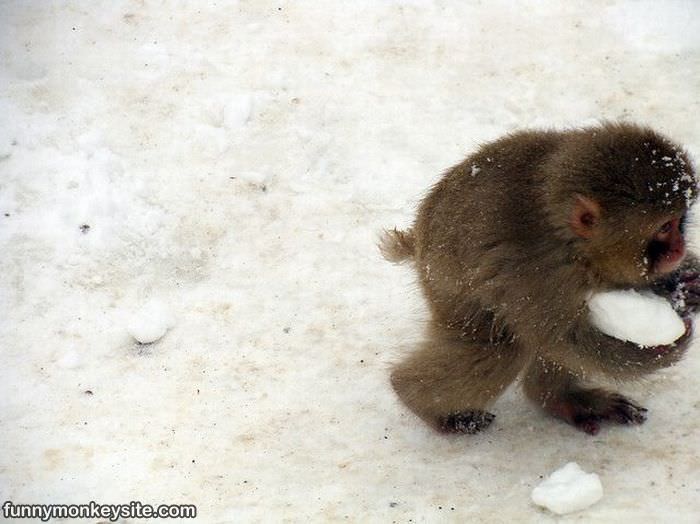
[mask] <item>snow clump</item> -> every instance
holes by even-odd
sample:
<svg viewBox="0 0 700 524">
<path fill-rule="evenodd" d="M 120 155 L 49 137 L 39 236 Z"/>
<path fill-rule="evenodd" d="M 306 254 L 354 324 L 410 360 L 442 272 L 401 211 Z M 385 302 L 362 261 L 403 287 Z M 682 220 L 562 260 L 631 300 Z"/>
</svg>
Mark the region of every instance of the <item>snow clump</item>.
<svg viewBox="0 0 700 524">
<path fill-rule="evenodd" d="M 671 344 L 685 333 L 685 324 L 667 300 L 650 292 L 640 292 L 631 289 L 603 292 L 595 294 L 588 300 L 591 323 L 604 333 L 618 339 L 635 343 L 641 346 L 654 346 Z"/>
<path fill-rule="evenodd" d="M 554 472 L 546 479 L 533 489 L 531 497 L 534 503 L 560 515 L 582 510 L 598 502 L 603 497 L 603 488 L 598 475 L 594 473 L 585 473 L 576 462 L 570 462 Z"/>
</svg>

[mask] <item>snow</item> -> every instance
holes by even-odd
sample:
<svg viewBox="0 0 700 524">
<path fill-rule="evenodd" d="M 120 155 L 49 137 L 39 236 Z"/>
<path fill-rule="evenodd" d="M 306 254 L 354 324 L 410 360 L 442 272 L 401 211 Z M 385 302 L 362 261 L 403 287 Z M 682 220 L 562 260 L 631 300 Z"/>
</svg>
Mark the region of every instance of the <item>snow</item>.
<svg viewBox="0 0 700 524">
<path fill-rule="evenodd" d="M 559 515 L 566 514 L 582 510 L 598 502 L 603 496 L 603 488 L 599 476 L 594 473 L 586 473 L 576 462 L 570 462 L 554 472 L 532 490 L 532 501 L 536 504 L 545 508 Z"/>
<path fill-rule="evenodd" d="M 575 516 L 592 521 L 699 521 L 698 347 L 694 344 L 681 364 L 622 390 L 649 408 L 649 420 L 641 427 L 608 427 L 592 438 L 534 409 L 515 388 L 492 407 L 497 419 L 486 432 L 467 438 L 439 436 L 411 415 L 393 395 L 387 368 L 420 341 L 427 313 L 411 269 L 384 262 L 375 246 L 379 230 L 410 225 L 418 201 L 441 174 L 480 144 L 522 127 L 580 125 L 602 118 L 625 118 L 652 124 L 697 154 L 700 149 L 700 72 L 693 65 L 700 47 L 693 21 L 700 19 L 698 3 L 664 3 L 664 17 L 633 2 L 531 2 L 526 8 L 508 1 L 316 2 L 78 2 L 0 2 L 0 254 L 0 489 L 3 499 L 21 502 L 197 503 L 202 523 L 278 520 L 415 522 L 454 521 L 549 522 L 555 518 L 529 501 L 539 474 L 574 460 L 604 478 L 606 499 Z M 152 299 L 168 307 L 176 322 L 158 342 L 142 346 L 128 333 L 129 318 Z"/>
<path fill-rule="evenodd" d="M 685 324 L 667 300 L 650 292 L 640 292 L 630 289 L 603 292 L 594 294 L 588 301 L 589 312 L 591 321 L 600 331 L 620 340 L 633 342 L 641 346 L 654 346 L 671 344 L 685 333 Z"/>
<path fill-rule="evenodd" d="M 70 369 L 74 368 L 79 367 L 81 363 L 81 359 L 80 355 L 76 350 L 70 350 L 62 355 L 57 361 L 58 366 Z"/>
<path fill-rule="evenodd" d="M 144 305 L 135 313 L 131 317 L 128 324 L 127 329 L 130 335 L 137 341 L 142 344 L 147 344 L 155 342 L 164 336 L 168 329 L 174 326 L 174 320 L 167 306 L 158 300 L 151 300 Z M 197 254 L 193 252 L 193 258 L 198 258 Z"/>
</svg>

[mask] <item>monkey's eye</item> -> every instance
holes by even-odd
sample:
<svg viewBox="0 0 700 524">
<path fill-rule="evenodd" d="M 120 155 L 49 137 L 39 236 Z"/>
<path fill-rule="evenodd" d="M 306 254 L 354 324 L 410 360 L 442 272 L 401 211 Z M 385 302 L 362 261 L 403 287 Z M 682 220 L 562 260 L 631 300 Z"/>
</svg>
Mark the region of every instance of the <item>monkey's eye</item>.
<svg viewBox="0 0 700 524">
<path fill-rule="evenodd" d="M 673 233 L 674 229 L 679 226 L 679 219 L 673 219 L 666 222 L 659 228 L 654 236 L 654 239 L 660 241 L 664 242 L 668 241 L 670 237 Z"/>
<path fill-rule="evenodd" d="M 672 227 L 672 221 L 667 221 L 669 222 L 664 223 L 659 230 L 659 233 L 664 234 L 668 233 L 671 231 Z"/>
</svg>

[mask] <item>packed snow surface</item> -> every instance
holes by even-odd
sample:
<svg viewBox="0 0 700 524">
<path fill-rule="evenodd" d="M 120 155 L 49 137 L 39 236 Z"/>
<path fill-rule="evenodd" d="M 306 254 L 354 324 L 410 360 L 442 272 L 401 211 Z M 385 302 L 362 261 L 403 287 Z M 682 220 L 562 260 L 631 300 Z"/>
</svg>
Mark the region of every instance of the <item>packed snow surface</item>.
<svg viewBox="0 0 700 524">
<path fill-rule="evenodd" d="M 532 490 L 532 499 L 534 503 L 560 515 L 582 510 L 598 502 L 603 497 L 603 488 L 599 476 L 594 473 L 585 473 L 576 462 L 570 462 L 554 472 Z"/>
<path fill-rule="evenodd" d="M 601 331 L 615 338 L 635 343 L 642 346 L 654 346 L 671 344 L 685 333 L 685 324 L 667 300 L 650 292 L 640 292 L 630 289 L 604 292 L 594 294 L 588 301 L 591 322 Z"/>
<path fill-rule="evenodd" d="M 513 387 L 492 407 L 497 419 L 487 431 L 469 438 L 438 435 L 399 403 L 388 381 L 390 365 L 420 344 L 428 313 L 411 268 L 386 263 L 375 246 L 382 228 L 411 226 L 417 204 L 443 172 L 484 143 L 520 128 L 577 126 L 618 118 L 649 123 L 686 145 L 696 158 L 700 148 L 700 31 L 700 2 L 593 0 L 589 2 L 421 0 L 170 1 L 112 0 L 50 2 L 5 0 L 0 8 L 0 501 L 39 503 L 195 503 L 202 523 L 288 522 L 551 522 L 555 518 L 529 500 L 540 471 L 552 471 L 570 460 L 585 464 L 606 479 L 605 504 L 594 505 L 583 514 L 591 522 L 700 522 L 700 409 L 699 403 L 700 352 L 694 345 L 680 364 L 623 390 L 651 410 L 649 420 L 641 427 L 607 427 L 594 438 L 541 413 Z M 129 332 L 139 325 L 155 339 L 167 324 L 140 310 L 154 298 L 166 306 L 176 320 L 156 344 L 139 344 Z M 474 181 L 487 172 L 475 164 Z"/>
</svg>

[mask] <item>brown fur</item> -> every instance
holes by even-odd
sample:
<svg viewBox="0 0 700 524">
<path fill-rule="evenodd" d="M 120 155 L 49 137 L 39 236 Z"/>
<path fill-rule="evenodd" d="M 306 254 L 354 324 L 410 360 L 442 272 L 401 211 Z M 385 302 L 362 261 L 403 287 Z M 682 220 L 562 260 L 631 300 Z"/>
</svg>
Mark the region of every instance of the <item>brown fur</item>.
<svg viewBox="0 0 700 524">
<path fill-rule="evenodd" d="M 415 249 L 415 239 L 411 230 L 404 231 L 400 231 L 395 228 L 394 229 L 385 231 L 380 239 L 379 248 L 384 258 L 395 263 L 400 263 L 413 258 Z"/>
<path fill-rule="evenodd" d="M 616 379 L 632 378 L 675 363 L 683 354 L 691 330 L 672 347 L 645 349 L 604 335 L 588 324 L 586 298 L 592 292 L 618 287 L 654 287 L 675 291 L 674 286 L 658 284 L 678 280 L 678 272 L 670 277 L 654 274 L 644 256 L 651 235 L 665 217 L 684 212 L 695 197 L 696 183 L 690 162 L 682 149 L 650 129 L 624 124 L 606 124 L 593 128 L 568 131 L 528 131 L 516 133 L 486 145 L 446 173 L 422 202 L 411 230 L 385 232 L 380 249 L 393 262 L 412 259 L 432 314 L 426 342 L 393 369 L 391 381 L 400 398 L 418 415 L 439 430 L 472 433 L 488 425 L 494 417 L 485 410 L 525 368 L 524 393 L 546 410 L 589 432 L 596 432 L 599 419 L 641 423 L 644 409 L 616 394 L 598 389 L 586 389 L 581 381 L 592 373 L 604 373 Z M 572 209 L 582 198 L 603 210 L 593 238 L 581 238 L 571 224 Z"/>
</svg>

